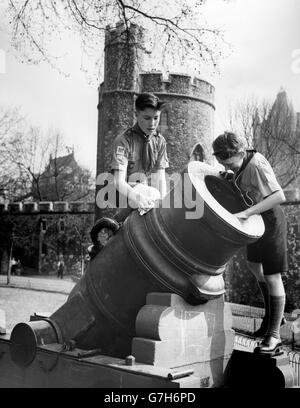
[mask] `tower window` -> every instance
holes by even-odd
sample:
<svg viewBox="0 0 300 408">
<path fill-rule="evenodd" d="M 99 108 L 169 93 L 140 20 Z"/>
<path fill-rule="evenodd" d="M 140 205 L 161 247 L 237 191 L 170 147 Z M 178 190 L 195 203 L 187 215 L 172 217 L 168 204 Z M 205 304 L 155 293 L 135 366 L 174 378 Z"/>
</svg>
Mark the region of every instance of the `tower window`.
<svg viewBox="0 0 300 408">
<path fill-rule="evenodd" d="M 160 122 L 160 128 L 163 129 L 167 129 L 168 127 L 168 113 L 167 111 L 163 111 L 162 113 L 161 111 Z"/>
<path fill-rule="evenodd" d="M 193 148 L 190 157 L 190 161 L 199 161 L 203 162 L 204 158 L 204 154 L 203 149 L 200 143 L 197 143 Z"/>
</svg>

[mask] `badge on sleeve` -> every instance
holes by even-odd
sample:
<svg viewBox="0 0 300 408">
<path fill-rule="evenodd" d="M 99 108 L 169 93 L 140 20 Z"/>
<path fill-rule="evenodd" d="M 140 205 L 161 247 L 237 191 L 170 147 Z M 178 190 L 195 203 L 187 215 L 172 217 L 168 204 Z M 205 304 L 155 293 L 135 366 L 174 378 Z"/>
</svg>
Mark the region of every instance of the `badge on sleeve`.
<svg viewBox="0 0 300 408">
<path fill-rule="evenodd" d="M 117 155 L 121 155 L 124 156 L 125 152 L 125 148 L 122 146 L 117 146 L 117 150 L 116 153 Z"/>
</svg>

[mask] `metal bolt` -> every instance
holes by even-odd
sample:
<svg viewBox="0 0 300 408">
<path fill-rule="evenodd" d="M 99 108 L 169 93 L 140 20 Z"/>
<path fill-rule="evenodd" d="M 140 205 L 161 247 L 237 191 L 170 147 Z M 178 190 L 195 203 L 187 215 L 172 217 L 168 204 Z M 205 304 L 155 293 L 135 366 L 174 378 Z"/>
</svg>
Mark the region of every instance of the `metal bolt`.
<svg viewBox="0 0 300 408">
<path fill-rule="evenodd" d="M 126 357 L 125 360 L 125 364 L 128 366 L 133 366 L 135 363 L 135 357 L 131 355 L 130 355 Z"/>
</svg>

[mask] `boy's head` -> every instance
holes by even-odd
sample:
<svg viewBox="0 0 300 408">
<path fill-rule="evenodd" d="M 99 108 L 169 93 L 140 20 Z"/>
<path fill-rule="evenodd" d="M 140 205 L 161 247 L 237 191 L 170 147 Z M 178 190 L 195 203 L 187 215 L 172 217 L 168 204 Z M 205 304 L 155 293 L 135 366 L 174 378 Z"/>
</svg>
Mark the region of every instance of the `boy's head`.
<svg viewBox="0 0 300 408">
<path fill-rule="evenodd" d="M 165 104 L 165 102 L 160 100 L 159 99 L 158 97 L 151 93 L 141 93 L 143 94 L 139 94 L 135 102 L 135 106 L 137 111 L 141 111 L 146 109 L 147 108 L 151 108 L 156 110 L 161 111 Z"/>
<path fill-rule="evenodd" d="M 246 147 L 246 143 L 245 139 L 231 132 L 224 132 L 215 139 L 212 145 L 214 151 L 213 154 L 217 158 L 218 162 L 225 166 L 225 170 L 229 169 L 233 171 L 238 170 L 242 165 L 245 154 Z"/>
<path fill-rule="evenodd" d="M 109 240 L 113 235 L 114 234 L 112 230 L 106 227 L 104 227 L 99 231 L 97 239 L 103 247 L 104 246 L 108 243 Z"/>
<path fill-rule="evenodd" d="M 135 103 L 136 111 L 136 116 L 137 122 L 141 130 L 147 135 L 153 134 L 156 130 L 159 124 L 160 118 L 160 113 L 166 103 L 162 101 L 152 93 L 141 93 L 137 98 Z"/>
</svg>

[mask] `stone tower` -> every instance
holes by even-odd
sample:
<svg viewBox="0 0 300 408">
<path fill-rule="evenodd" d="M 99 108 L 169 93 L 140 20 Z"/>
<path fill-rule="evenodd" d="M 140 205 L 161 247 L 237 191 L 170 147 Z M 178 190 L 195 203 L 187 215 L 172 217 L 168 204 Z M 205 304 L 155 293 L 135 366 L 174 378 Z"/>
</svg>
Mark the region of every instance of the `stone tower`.
<svg viewBox="0 0 300 408">
<path fill-rule="evenodd" d="M 168 154 L 170 162 L 169 174 L 180 171 L 188 162 L 192 156 L 193 150 L 197 149 L 197 158 L 207 162 L 211 162 L 211 145 L 214 135 L 214 87 L 209 83 L 198 78 L 192 78 L 188 75 L 171 73 L 168 78 L 164 78 L 162 73 L 157 71 L 148 72 L 142 71 L 145 53 L 144 40 L 144 29 L 132 23 L 127 34 L 124 25 L 120 24 L 113 28 L 108 28 L 105 40 L 104 80 L 99 88 L 97 166 L 97 175 L 109 170 L 112 143 L 116 136 L 134 123 L 134 103 L 137 94 L 143 92 L 152 92 L 167 103 L 166 109 L 161 113 L 160 131 L 166 137 Z M 95 218 L 97 219 L 105 213 L 96 206 Z M 100 187 L 97 185 L 96 194 Z"/>
<path fill-rule="evenodd" d="M 137 25 L 131 24 L 129 32 L 127 34 L 124 25 L 120 24 L 115 28 L 106 30 L 105 43 L 104 80 L 99 89 L 98 120 L 97 172 L 97 175 L 108 170 L 110 159 L 111 148 L 112 142 L 115 137 L 129 126 L 133 125 L 134 117 L 134 97 L 139 91 L 139 67 L 143 60 L 143 30 Z"/>
</svg>

